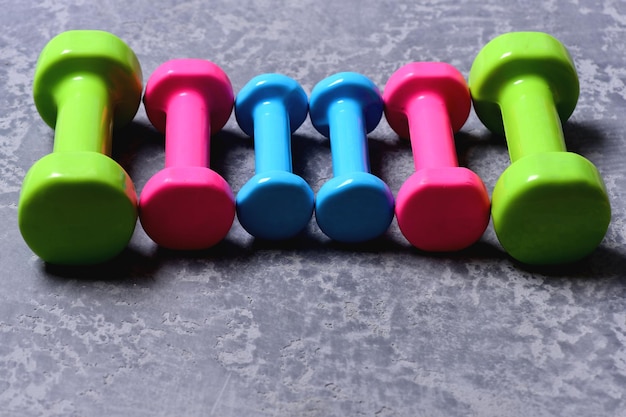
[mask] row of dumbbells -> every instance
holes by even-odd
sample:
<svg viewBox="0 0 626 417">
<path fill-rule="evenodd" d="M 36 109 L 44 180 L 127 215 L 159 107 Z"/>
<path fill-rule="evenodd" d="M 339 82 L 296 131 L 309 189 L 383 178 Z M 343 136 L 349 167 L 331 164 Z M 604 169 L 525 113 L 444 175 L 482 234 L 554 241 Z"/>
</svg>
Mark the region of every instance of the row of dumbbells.
<svg viewBox="0 0 626 417">
<path fill-rule="evenodd" d="M 610 220 L 610 205 L 603 182 L 595 166 L 583 157 L 566 151 L 561 125 L 574 111 L 579 92 L 578 79 L 570 54 L 558 40 L 542 32 L 507 33 L 493 40 L 477 55 L 469 75 L 469 87 L 461 73 L 449 64 L 437 62 L 414 62 L 399 69 L 389 78 L 382 95 L 369 78 L 353 72 L 337 73 L 315 85 L 309 98 L 297 81 L 278 73 L 255 76 L 235 97 L 229 79 L 218 66 L 206 60 L 186 59 L 167 61 L 152 74 L 143 93 L 141 70 L 134 52 L 115 35 L 98 31 L 70 31 L 53 38 L 41 53 L 34 78 L 34 100 L 40 115 L 55 131 L 54 151 L 33 165 L 24 180 L 18 212 L 20 230 L 29 247 L 46 262 L 61 264 L 93 264 L 113 258 L 129 243 L 138 215 L 145 231 L 159 246 L 187 250 L 209 248 L 225 238 L 236 216 L 245 230 L 255 237 L 273 240 L 293 238 L 307 226 L 314 212 L 319 228 L 334 241 L 363 242 L 385 233 L 395 215 L 401 232 L 413 246 L 425 251 L 458 251 L 471 245 L 483 235 L 491 215 L 499 242 L 512 257 L 529 265 L 571 262 L 590 254 L 604 237 Z M 111 130 L 133 120 L 143 94 L 147 117 L 165 137 L 165 167 L 147 182 L 139 199 L 128 173 L 110 158 Z M 512 165 L 498 178 L 491 200 L 481 179 L 469 169 L 458 166 L 453 135 L 466 123 L 473 101 L 477 116 L 492 132 L 506 136 Z M 209 167 L 210 137 L 227 123 L 233 109 L 241 130 L 254 138 L 256 173 L 235 196 L 226 181 Z M 395 199 L 387 184 L 369 172 L 367 136 L 378 124 L 383 114 L 396 134 L 411 140 L 416 172 L 402 185 Z M 290 136 L 308 117 L 317 130 L 330 139 L 334 177 L 322 186 L 316 197 L 306 181 L 292 172 Z"/>
</svg>

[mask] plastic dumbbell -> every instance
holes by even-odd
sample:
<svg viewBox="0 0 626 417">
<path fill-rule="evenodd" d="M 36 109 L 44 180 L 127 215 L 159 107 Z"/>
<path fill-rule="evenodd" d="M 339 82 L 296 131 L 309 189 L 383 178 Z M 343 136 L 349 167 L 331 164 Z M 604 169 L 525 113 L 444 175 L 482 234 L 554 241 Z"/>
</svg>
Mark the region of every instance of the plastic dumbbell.
<svg viewBox="0 0 626 417">
<path fill-rule="evenodd" d="M 400 230 L 410 243 L 420 249 L 428 251 L 456 251 L 470 246 L 482 236 L 489 222 L 490 202 L 487 190 L 480 178 L 469 169 L 458 166 L 453 133 L 458 132 L 467 120 L 471 107 L 471 99 L 467 84 L 461 73 L 451 65 L 440 62 L 418 62 L 405 65 L 394 73 L 388 81 L 383 94 L 386 118 L 392 129 L 402 137 L 410 138 L 413 152 L 415 171 L 401 187 L 396 199 L 396 217 Z"/>
<path fill-rule="evenodd" d="M 236 203 L 238 220 L 245 230 L 255 237 L 272 240 L 291 238 L 306 227 L 312 215 L 314 207 L 314 195 L 309 185 L 299 176 L 292 173 L 291 148 L 291 135 L 306 119 L 308 112 L 308 98 L 302 87 L 294 80 L 282 74 L 263 74 L 254 78 L 247 83 L 238 94 L 235 101 L 235 114 L 239 125 L 246 134 L 254 137 L 256 175 L 245 184 L 237 194 Z"/>
<path fill-rule="evenodd" d="M 342 242 L 358 242 L 370 240 L 385 232 L 393 219 L 394 211 L 394 198 L 388 186 L 379 178 L 370 173 L 367 136 L 378 124 L 383 114 L 383 101 L 378 89 L 372 81 L 360 74 L 349 72 L 342 72 L 324 79 L 313 88 L 309 102 L 311 123 L 319 132 L 330 139 L 334 177 L 323 185 L 317 195 L 315 213 L 317 222 L 321 230 L 332 239 Z"/>
<path fill-rule="evenodd" d="M 134 53 L 122 40 L 107 32 L 85 30 L 63 32 L 51 40 L 42 50 L 35 71 L 33 87 L 35 105 L 43 120 L 55 130 L 53 152 L 35 163 L 24 178 L 18 209 L 19 228 L 26 243 L 44 261 L 55 264 L 93 264 L 111 259 L 125 248 L 133 233 L 137 217 L 137 198 L 133 183 L 123 168 L 109 157 L 111 148 L 112 128 L 124 125 L 132 120 L 140 103 L 142 88 L 142 78 L 140 65 Z"/>
<path fill-rule="evenodd" d="M 480 119 L 492 132 L 506 135 L 511 163 L 496 182 L 492 197 L 492 217 L 496 234 L 503 247 L 514 258 L 527 264 L 552 264 L 576 261 L 591 253 L 603 239 L 609 225 L 611 214 L 609 201 L 604 184 L 598 171 L 592 163 L 580 155 L 566 151 L 561 123 L 567 120 L 575 108 L 579 93 L 578 77 L 571 57 L 564 45 L 552 36 L 539 32 L 515 32 L 502 35 L 492 40 L 479 52 L 470 70 L 469 84 L 476 112 Z"/>
<path fill-rule="evenodd" d="M 151 177 L 142 190 L 139 203 L 140 221 L 145 231 L 156 243 L 165 248 L 181 250 L 195 250 L 209 248 L 223 239 L 231 228 L 235 213 L 234 195 L 226 181 L 217 173 L 209 168 L 211 134 L 220 130 L 229 119 L 234 101 L 234 95 L 230 81 L 224 71 L 212 62 L 198 59 L 178 59 L 166 62 L 157 68 L 148 80 L 144 97 L 144 103 L 147 115 L 154 126 L 165 135 L 165 168 Z"/>
</svg>

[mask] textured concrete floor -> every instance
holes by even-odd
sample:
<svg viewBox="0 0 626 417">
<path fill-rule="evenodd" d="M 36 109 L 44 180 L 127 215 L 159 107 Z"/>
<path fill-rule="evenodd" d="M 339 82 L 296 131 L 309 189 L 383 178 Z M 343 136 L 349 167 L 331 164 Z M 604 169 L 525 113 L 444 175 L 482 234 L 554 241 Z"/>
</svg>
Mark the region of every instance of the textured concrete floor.
<svg viewBox="0 0 626 417">
<path fill-rule="evenodd" d="M 616 0 L 503 2 L 499 0 L 366 1 L 185 1 L 23 2 L 0 0 L 0 268 L 0 416 L 482 416 L 626 416 L 626 288 L 624 131 L 626 127 L 626 3 Z M 452 63 L 467 77 L 473 59 L 484 44 L 500 33 L 519 30 L 545 30 L 560 39 L 571 51 L 582 83 L 579 105 L 564 130 L 569 149 L 582 154 L 596 164 L 607 183 L 614 214 L 606 239 L 590 257 L 571 267 L 527 268 L 512 261 L 500 248 L 491 225 L 478 244 L 459 254 L 431 255 L 413 250 L 393 223 L 387 235 L 372 243 L 352 246 L 330 243 L 312 221 L 306 233 L 293 242 L 269 245 L 255 241 L 237 224 L 220 246 L 198 253 L 179 253 L 158 249 L 138 226 L 127 252 L 106 267 L 69 269 L 44 265 L 25 245 L 17 228 L 17 203 L 22 180 L 30 165 L 51 150 L 53 134 L 37 114 L 31 99 L 32 76 L 39 51 L 55 34 L 68 29 L 104 29 L 122 38 L 137 52 L 146 79 L 160 63 L 173 58 L 192 57 L 210 59 L 225 68 L 236 92 L 252 77 L 263 72 L 282 72 L 299 80 L 308 93 L 321 78 L 345 69 L 364 73 L 382 88 L 393 70 L 410 61 L 437 60 Z M 138 191 L 163 164 L 163 142 L 140 109 L 134 124 L 116 134 L 115 156 L 134 178 Z M 508 163 L 507 149 L 500 138 L 491 136 L 473 114 L 457 138 L 460 162 L 480 174 L 490 191 Z M 232 119 L 212 143 L 212 167 L 225 176 L 235 192 L 254 174 L 253 145 Z M 383 122 L 370 136 L 371 168 L 396 192 L 412 171 L 411 149 Z M 316 192 L 332 174 L 328 142 L 306 121 L 293 140 L 294 170 L 309 181 Z"/>
</svg>

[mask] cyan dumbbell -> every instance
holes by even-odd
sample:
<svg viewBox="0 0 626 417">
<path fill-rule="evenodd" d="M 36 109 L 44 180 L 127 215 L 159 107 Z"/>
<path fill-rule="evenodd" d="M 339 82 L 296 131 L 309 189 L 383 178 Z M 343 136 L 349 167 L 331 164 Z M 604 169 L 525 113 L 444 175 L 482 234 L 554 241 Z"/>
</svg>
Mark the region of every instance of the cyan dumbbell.
<svg viewBox="0 0 626 417">
<path fill-rule="evenodd" d="M 351 72 L 342 72 L 324 79 L 313 88 L 309 104 L 310 118 L 315 128 L 323 135 L 330 138 L 334 178 L 325 183 L 317 194 L 315 213 L 317 222 L 321 230 L 332 239 L 342 242 L 361 242 L 375 238 L 386 231 L 394 217 L 394 199 L 391 190 L 381 179 L 370 173 L 367 139 L 367 134 L 376 128 L 383 114 L 383 100 L 379 91 L 373 82 L 363 75 Z"/>
<path fill-rule="evenodd" d="M 263 74 L 252 79 L 242 89 L 235 99 L 235 115 L 241 129 L 247 134 L 254 137 L 255 157 L 255 175 L 239 191 L 236 199 L 238 219 L 243 228 L 255 237 L 272 240 L 285 239 L 294 236 L 306 227 L 312 215 L 314 206 L 314 194 L 305 180 L 292 172 L 291 143 L 291 135 L 305 121 L 308 111 L 308 102 L 306 93 L 296 81 L 284 75 L 278 74 Z"/>
</svg>

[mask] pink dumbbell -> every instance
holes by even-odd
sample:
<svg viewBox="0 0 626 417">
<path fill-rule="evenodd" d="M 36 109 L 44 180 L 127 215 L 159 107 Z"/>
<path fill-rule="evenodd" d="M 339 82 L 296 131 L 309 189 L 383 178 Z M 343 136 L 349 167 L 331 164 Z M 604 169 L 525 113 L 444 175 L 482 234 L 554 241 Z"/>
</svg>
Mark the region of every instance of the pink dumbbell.
<svg viewBox="0 0 626 417">
<path fill-rule="evenodd" d="M 446 63 L 424 62 L 409 64 L 401 68 L 390 77 L 384 91 L 385 114 L 391 128 L 402 137 L 410 137 L 416 171 L 400 188 L 396 201 L 396 216 L 400 230 L 412 245 L 426 251 L 456 251 L 467 247 L 479 239 L 488 225 L 490 210 L 490 200 L 484 184 L 476 174 L 468 169 L 458 166 L 453 134 L 459 130 L 468 118 L 471 107 L 471 100 L 467 83 L 458 70 Z"/>
<path fill-rule="evenodd" d="M 147 82 L 144 100 L 147 115 L 155 127 L 165 135 L 165 168 L 153 176 L 143 188 L 139 205 L 141 223 L 145 231 L 157 243 L 166 248 L 187 250 L 208 248 L 223 239 L 231 228 L 235 214 L 234 196 L 227 182 L 217 173 L 209 169 L 210 133 L 219 131 L 229 119 L 234 103 L 234 95 L 230 81 L 225 73 L 216 65 L 209 61 L 192 59 L 181 59 L 166 62 L 155 71 Z"/>
</svg>

